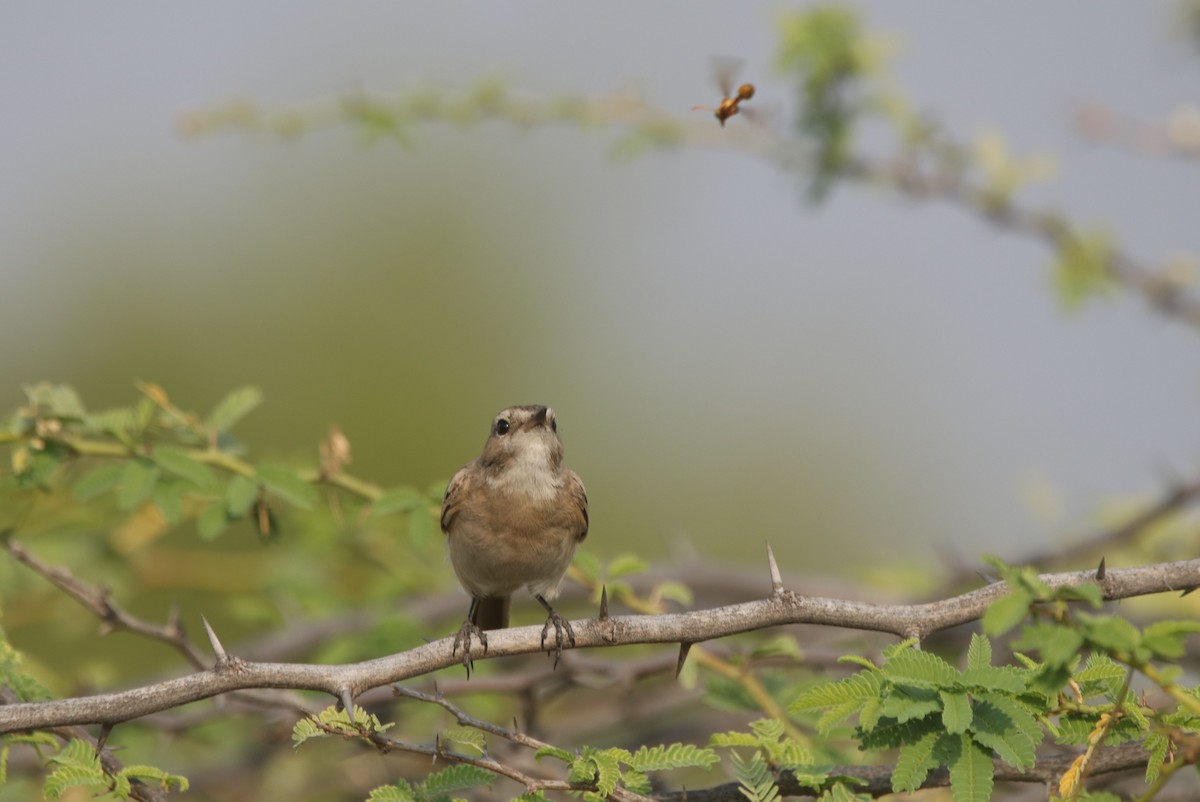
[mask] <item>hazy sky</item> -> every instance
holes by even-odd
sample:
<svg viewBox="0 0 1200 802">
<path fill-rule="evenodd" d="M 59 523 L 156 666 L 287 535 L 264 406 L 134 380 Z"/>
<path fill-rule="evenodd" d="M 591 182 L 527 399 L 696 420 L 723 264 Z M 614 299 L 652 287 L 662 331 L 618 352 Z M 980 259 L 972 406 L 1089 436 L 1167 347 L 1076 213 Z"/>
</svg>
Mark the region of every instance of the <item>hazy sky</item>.
<svg viewBox="0 0 1200 802">
<path fill-rule="evenodd" d="M 503 125 L 417 130 L 412 151 L 387 143 L 365 149 L 349 131 L 322 132 L 289 143 L 235 133 L 187 141 L 174 128 L 180 112 L 242 97 L 271 108 L 368 88 L 395 91 L 430 82 L 454 88 L 497 73 L 529 93 L 592 95 L 631 86 L 666 110 L 714 102 L 709 59 L 718 53 L 743 57 L 760 105 L 786 117 L 791 98 L 771 69 L 780 3 L 285 3 L 6 4 L 0 12 L 0 93 L 5 109 L 0 160 L 0 304 L 6 347 L 0 354 L 0 400 L 15 407 L 21 383 L 44 378 L 73 381 L 97 407 L 126 401 L 136 377 L 192 392 L 181 404 L 204 408 L 229 388 L 253 380 L 269 391 L 262 438 L 276 448 L 314 442 L 331 419 L 349 431 L 364 475 L 422 485 L 446 476 L 478 451 L 494 411 L 510 403 L 549 402 L 563 420 L 568 459 L 590 485 L 596 550 L 612 554 L 618 543 L 657 552 L 682 535 L 704 552 L 758 559 L 765 540 L 794 560 L 923 559 L 947 543 L 968 560 L 987 550 L 1015 557 L 1037 541 L 1083 529 L 1105 497 L 1160 487 L 1164 464 L 1189 470 L 1200 445 L 1197 335 L 1124 297 L 1064 317 L 1050 292 L 1048 251 L 941 204 L 913 204 L 858 187 L 840 187 L 826 206 L 809 207 L 796 180 L 738 152 L 696 149 L 614 160 L 610 134 L 562 128 L 524 133 Z M 964 140 L 1002 129 L 1016 151 L 1059 153 L 1060 177 L 1027 197 L 1089 223 L 1107 223 L 1134 256 L 1151 262 L 1196 247 L 1195 189 L 1200 166 L 1089 146 L 1069 126 L 1074 104 L 1095 100 L 1142 119 L 1163 118 L 1195 89 L 1200 60 L 1170 31 L 1174 4 L 1076 1 L 1051 4 L 858 3 L 868 25 L 897 34 L 896 74 L 913 100 Z M 1054 526 L 1032 520 L 1028 488 L 1055 487 L 1066 508 Z"/>
</svg>

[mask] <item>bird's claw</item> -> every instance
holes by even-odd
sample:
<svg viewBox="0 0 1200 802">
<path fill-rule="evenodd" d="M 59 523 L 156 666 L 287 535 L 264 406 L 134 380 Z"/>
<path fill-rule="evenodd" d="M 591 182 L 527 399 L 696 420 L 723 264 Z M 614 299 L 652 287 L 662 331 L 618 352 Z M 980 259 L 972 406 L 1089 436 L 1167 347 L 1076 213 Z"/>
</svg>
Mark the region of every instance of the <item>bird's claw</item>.
<svg viewBox="0 0 1200 802">
<path fill-rule="evenodd" d="M 456 656 L 461 646 L 463 653 L 462 662 L 467 671 L 469 677 L 473 664 L 471 653 L 471 641 L 473 636 L 483 647 L 483 655 L 487 655 L 488 641 L 486 633 L 469 619 L 467 619 L 454 637 L 452 648 L 452 656 Z"/>
<path fill-rule="evenodd" d="M 552 625 L 555 631 L 554 645 L 555 663 L 556 668 L 562 655 L 564 640 L 564 630 L 566 634 L 566 641 L 572 648 L 577 644 L 571 623 L 554 610 L 551 610 L 541 633 L 541 648 L 546 651 L 546 641 L 549 631 Z"/>
</svg>

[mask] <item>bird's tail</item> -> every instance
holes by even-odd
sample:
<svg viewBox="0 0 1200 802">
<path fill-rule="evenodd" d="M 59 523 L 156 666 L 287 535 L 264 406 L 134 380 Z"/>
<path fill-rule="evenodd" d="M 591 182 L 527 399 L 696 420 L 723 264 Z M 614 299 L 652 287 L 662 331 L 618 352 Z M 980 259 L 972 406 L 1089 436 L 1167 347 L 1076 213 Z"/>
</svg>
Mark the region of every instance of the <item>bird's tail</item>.
<svg viewBox="0 0 1200 802">
<path fill-rule="evenodd" d="M 496 630 L 508 627 L 511 596 L 499 596 L 497 597 L 481 598 L 476 600 L 471 621 L 482 630 Z"/>
</svg>

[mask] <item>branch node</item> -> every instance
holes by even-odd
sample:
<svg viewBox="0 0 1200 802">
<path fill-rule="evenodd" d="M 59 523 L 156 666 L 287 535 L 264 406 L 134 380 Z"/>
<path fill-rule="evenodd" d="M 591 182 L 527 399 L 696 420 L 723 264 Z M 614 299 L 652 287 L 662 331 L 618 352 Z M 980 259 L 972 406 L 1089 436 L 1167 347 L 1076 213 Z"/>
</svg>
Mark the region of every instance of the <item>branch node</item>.
<svg viewBox="0 0 1200 802">
<path fill-rule="evenodd" d="M 784 590 L 783 582 L 778 564 L 770 544 L 768 542 L 767 549 L 772 588 L 772 596 L 778 598 L 783 594 Z"/>
<path fill-rule="evenodd" d="M 675 678 L 678 679 L 684 665 L 689 652 L 693 644 L 685 641 L 680 643 L 680 649 L 675 674 Z"/>
<path fill-rule="evenodd" d="M 229 657 L 212 627 L 205 617 L 201 615 L 202 623 L 216 658 L 216 667 L 220 667 L 229 661 Z"/>
</svg>

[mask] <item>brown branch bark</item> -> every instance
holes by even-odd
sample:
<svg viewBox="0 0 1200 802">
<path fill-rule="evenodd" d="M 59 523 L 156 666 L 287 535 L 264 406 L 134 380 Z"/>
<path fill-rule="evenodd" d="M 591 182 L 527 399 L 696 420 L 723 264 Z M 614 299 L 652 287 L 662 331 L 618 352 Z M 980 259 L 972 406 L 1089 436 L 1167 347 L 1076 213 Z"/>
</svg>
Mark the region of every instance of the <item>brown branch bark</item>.
<svg viewBox="0 0 1200 802">
<path fill-rule="evenodd" d="M 218 651 L 219 657 L 212 669 L 126 691 L 79 698 L 0 706 L 0 733 L 77 724 L 115 724 L 231 691 L 267 688 L 319 691 L 338 699 L 352 699 L 367 690 L 460 664 L 462 656 L 452 654 L 452 638 L 448 637 L 396 654 L 355 664 L 323 665 L 250 662 Z M 922 639 L 934 632 L 978 620 L 989 604 L 1007 593 L 1005 583 L 995 583 L 958 596 L 926 604 L 877 604 L 802 596 L 784 588 L 764 599 L 705 610 L 666 615 L 622 616 L 573 622 L 578 648 L 654 643 L 699 642 L 779 625 L 810 624 L 892 633 L 898 637 Z M 1098 583 L 1106 600 L 1188 589 L 1200 586 L 1200 559 L 1122 569 L 1110 569 L 1099 583 L 1093 570 L 1043 575 L 1041 579 L 1053 588 Z M 476 660 L 541 652 L 541 626 L 527 626 L 492 633 L 487 654 L 475 654 Z"/>
</svg>

